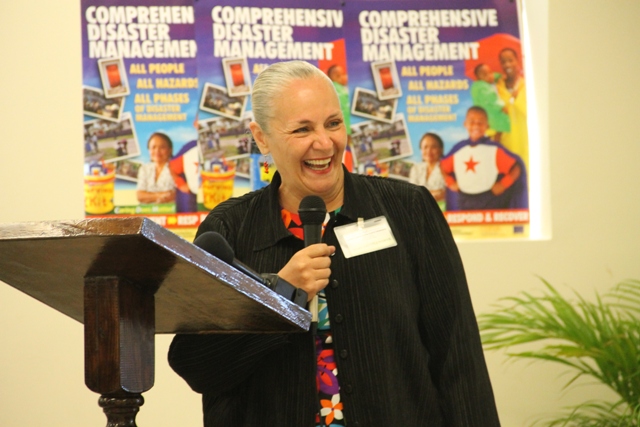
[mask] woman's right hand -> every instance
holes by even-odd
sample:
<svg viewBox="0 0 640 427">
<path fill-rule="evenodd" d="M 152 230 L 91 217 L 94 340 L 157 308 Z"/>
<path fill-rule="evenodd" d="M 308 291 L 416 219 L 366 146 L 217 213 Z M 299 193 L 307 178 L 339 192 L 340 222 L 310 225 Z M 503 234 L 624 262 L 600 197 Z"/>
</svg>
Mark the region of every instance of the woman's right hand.
<svg viewBox="0 0 640 427">
<path fill-rule="evenodd" d="M 173 202 L 175 199 L 175 191 L 173 190 L 169 190 L 171 191 L 166 191 L 157 193 L 157 197 L 156 202 L 159 203 L 166 203 Z"/>
<path fill-rule="evenodd" d="M 309 301 L 321 290 L 327 286 L 331 272 L 330 268 L 331 262 L 330 256 L 334 253 L 336 248 L 323 243 L 319 243 L 307 247 L 297 252 L 289 261 L 278 273 L 279 276 L 296 287 L 300 288 L 307 292 Z"/>
<path fill-rule="evenodd" d="M 457 182 L 455 181 L 448 184 L 447 183 L 447 187 L 451 190 L 455 192 L 459 192 L 459 186 Z"/>
</svg>

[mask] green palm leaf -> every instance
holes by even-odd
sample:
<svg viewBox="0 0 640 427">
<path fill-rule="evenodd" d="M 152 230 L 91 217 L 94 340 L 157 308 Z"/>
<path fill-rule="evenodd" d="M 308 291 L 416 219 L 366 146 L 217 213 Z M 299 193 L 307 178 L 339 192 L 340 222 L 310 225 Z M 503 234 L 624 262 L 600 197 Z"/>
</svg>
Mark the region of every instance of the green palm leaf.
<svg viewBox="0 0 640 427">
<path fill-rule="evenodd" d="M 573 373 L 565 388 L 581 377 L 592 378 L 617 393 L 621 399 L 617 402 L 590 402 L 568 409 L 567 413 L 545 421 L 547 426 L 640 426 L 640 326 L 640 280 L 626 280 L 601 297 L 596 294 L 595 302 L 590 302 L 573 291 L 573 299 L 564 298 L 550 283 L 542 279 L 545 289 L 539 296 L 524 292 L 517 296 L 502 299 L 493 312 L 479 315 L 478 321 L 485 350 L 505 350 L 510 358 L 555 362 L 565 366 Z"/>
</svg>

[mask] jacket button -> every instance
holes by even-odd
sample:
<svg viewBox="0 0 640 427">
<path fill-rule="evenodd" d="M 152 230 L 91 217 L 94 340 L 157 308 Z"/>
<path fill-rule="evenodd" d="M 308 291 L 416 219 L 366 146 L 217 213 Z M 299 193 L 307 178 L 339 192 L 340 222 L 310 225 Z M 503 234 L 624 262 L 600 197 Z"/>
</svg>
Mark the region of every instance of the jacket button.
<svg viewBox="0 0 640 427">
<path fill-rule="evenodd" d="M 334 278 L 331 282 L 331 287 L 334 289 L 338 287 L 339 286 L 339 282 L 335 279 Z"/>
<path fill-rule="evenodd" d="M 348 350 L 344 349 L 342 349 L 339 354 L 342 359 L 346 359 L 348 356 Z"/>
<path fill-rule="evenodd" d="M 335 315 L 334 319 L 336 323 L 342 323 L 344 319 L 343 315 L 339 314 Z"/>
<path fill-rule="evenodd" d="M 353 392 L 353 388 L 351 384 L 346 384 L 344 387 L 344 391 L 348 394 L 352 393 Z"/>
</svg>

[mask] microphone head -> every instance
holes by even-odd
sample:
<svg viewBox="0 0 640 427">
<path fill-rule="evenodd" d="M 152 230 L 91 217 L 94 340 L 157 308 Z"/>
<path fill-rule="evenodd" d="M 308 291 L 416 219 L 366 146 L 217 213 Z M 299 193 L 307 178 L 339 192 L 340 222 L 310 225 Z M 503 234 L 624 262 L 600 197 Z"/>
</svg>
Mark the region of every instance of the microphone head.
<svg viewBox="0 0 640 427">
<path fill-rule="evenodd" d="M 310 195 L 303 198 L 299 206 L 298 212 L 301 221 L 303 225 L 321 225 L 325 219 L 327 211 L 326 206 L 322 198 L 316 195 Z"/>
<path fill-rule="evenodd" d="M 215 256 L 231 266 L 235 257 L 233 250 L 223 236 L 216 232 L 211 231 L 207 231 L 196 238 L 193 243 L 198 247 Z"/>
</svg>

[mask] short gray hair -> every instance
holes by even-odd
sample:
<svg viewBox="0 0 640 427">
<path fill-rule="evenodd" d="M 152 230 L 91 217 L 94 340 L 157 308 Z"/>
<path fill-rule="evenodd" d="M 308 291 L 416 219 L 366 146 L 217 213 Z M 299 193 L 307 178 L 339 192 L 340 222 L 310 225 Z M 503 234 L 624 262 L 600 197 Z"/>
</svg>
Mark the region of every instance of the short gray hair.
<svg viewBox="0 0 640 427">
<path fill-rule="evenodd" d="M 282 89 L 295 80 L 301 79 L 304 80 L 318 77 L 323 78 L 333 87 L 332 83 L 328 76 L 312 64 L 304 61 L 289 61 L 287 62 L 280 62 L 272 64 L 262 71 L 255 80 L 252 90 L 252 107 L 254 119 L 264 132 L 268 132 L 268 124 L 274 117 L 273 100 L 282 95 Z"/>
</svg>

